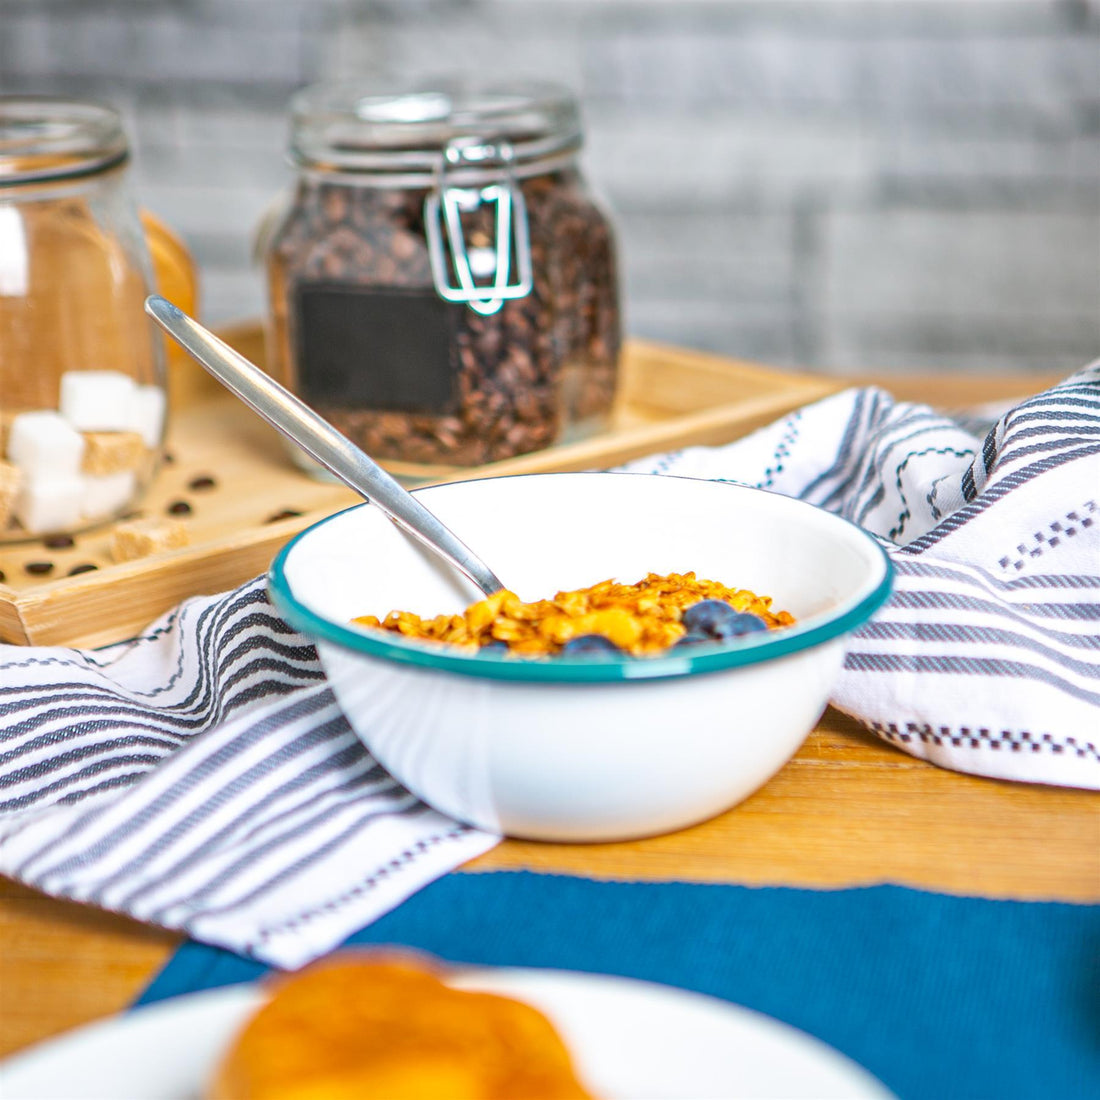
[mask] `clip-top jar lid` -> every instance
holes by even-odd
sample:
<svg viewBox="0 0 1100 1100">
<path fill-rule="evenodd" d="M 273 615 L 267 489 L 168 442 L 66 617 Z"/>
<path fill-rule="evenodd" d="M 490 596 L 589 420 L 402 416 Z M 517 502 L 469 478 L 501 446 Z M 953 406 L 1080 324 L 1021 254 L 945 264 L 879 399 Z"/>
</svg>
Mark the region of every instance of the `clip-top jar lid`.
<svg viewBox="0 0 1100 1100">
<path fill-rule="evenodd" d="M 297 94 L 291 102 L 292 129 L 290 147 L 291 158 L 303 167 L 341 172 L 410 173 L 435 171 L 445 145 L 461 139 L 509 143 L 517 166 L 575 150 L 581 145 L 581 124 L 576 98 L 569 90 L 551 83 L 527 82 L 482 85 L 451 79 L 382 88 L 366 80 L 316 84 Z"/>
<path fill-rule="evenodd" d="M 128 144 L 118 112 L 105 104 L 41 96 L 0 96 L 0 187 L 66 179 L 97 173 L 122 163 L 128 157 Z"/>
</svg>

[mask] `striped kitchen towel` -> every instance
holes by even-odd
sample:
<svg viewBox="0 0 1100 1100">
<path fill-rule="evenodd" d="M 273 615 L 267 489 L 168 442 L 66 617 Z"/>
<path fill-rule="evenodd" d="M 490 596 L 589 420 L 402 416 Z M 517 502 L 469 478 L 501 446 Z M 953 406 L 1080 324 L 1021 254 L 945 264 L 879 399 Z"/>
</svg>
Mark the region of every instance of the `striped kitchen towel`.
<svg viewBox="0 0 1100 1100">
<path fill-rule="evenodd" d="M 260 578 L 227 595 L 189 600 L 130 643 L 95 651 L 0 647 L 0 871 L 48 893 L 116 910 L 283 967 L 296 967 L 323 953 L 436 877 L 495 844 L 498 839 L 440 816 L 393 781 L 354 737 L 333 700 L 311 646 L 273 613 Z M 634 462 L 628 469 L 738 481 L 803 498 L 861 524 L 885 541 L 897 570 L 896 594 L 852 640 L 833 701 L 896 746 L 947 767 L 1016 780 L 1100 788 L 1100 362 L 1005 414 L 984 436 L 925 407 L 899 403 L 878 389 L 850 390 L 806 408 L 740 442 L 719 448 L 697 448 Z"/>
<path fill-rule="evenodd" d="M 694 448 L 629 464 L 628 470 L 737 481 L 801 498 L 856 522 L 882 539 L 896 568 L 895 591 L 887 605 L 853 637 L 831 701 L 893 745 L 945 767 L 1003 779 L 1100 788 L 1100 360 L 1053 389 L 1018 404 L 981 435 L 925 406 L 896 402 L 880 389 L 849 390 L 798 411 L 741 441 L 721 448 Z"/>
<path fill-rule="evenodd" d="M 377 764 L 351 731 L 326 684 L 312 644 L 289 628 L 270 608 L 262 577 L 227 595 L 190 599 L 133 641 L 97 651 L 0 646 L 0 872 L 52 895 L 111 909 L 283 967 L 295 968 L 322 954 L 435 878 L 494 845 L 498 838 L 446 819 L 412 796 Z"/>
</svg>

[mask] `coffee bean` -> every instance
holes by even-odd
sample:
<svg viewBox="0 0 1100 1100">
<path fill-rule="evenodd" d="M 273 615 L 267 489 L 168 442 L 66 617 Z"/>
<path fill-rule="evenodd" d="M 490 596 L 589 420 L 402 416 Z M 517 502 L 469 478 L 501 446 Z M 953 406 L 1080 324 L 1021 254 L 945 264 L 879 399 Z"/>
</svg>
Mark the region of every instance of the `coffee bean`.
<svg viewBox="0 0 1100 1100">
<path fill-rule="evenodd" d="M 498 312 L 486 317 L 465 306 L 448 306 L 452 326 L 451 361 L 456 406 L 446 412 L 393 412 L 350 402 L 316 403 L 317 410 L 372 456 L 424 463 L 474 466 L 551 446 L 573 424 L 595 430 L 608 418 L 615 391 L 621 338 L 617 267 L 612 229 L 576 171 L 569 167 L 520 180 L 529 220 L 533 287 L 525 298 L 506 300 Z M 434 285 L 424 226 L 424 188 L 351 187 L 330 180 L 302 177 L 294 203 L 272 240 L 268 258 L 275 340 L 271 364 L 274 375 L 293 387 L 299 378 L 292 335 L 301 322 L 290 314 L 301 287 L 328 282 L 353 287 L 420 290 Z M 467 242 L 494 243 L 496 231 L 495 204 L 487 204 L 462 218 Z"/>
<path fill-rule="evenodd" d="M 24 564 L 24 569 L 26 573 L 36 576 L 42 576 L 50 574 L 54 568 L 54 563 L 51 561 L 32 561 Z"/>
<path fill-rule="evenodd" d="M 172 515 L 186 515 L 192 512 L 192 507 L 186 500 L 177 500 L 170 503 L 167 507 L 166 511 Z"/>
<path fill-rule="evenodd" d="M 194 478 L 188 483 L 188 487 L 194 491 L 205 491 L 215 488 L 217 484 L 215 478 L 209 475 L 202 475 Z"/>
<path fill-rule="evenodd" d="M 43 544 L 46 548 L 53 549 L 68 549 L 75 545 L 73 538 L 67 535 L 61 534 L 49 536 L 43 539 Z"/>
<path fill-rule="evenodd" d="M 97 570 L 98 566 L 92 563 L 82 563 L 71 568 L 68 572 L 69 577 Z"/>
<path fill-rule="evenodd" d="M 298 517 L 302 515 L 300 511 L 289 509 L 285 509 L 269 516 L 264 522 L 267 523 L 274 523 L 285 519 Z"/>
</svg>

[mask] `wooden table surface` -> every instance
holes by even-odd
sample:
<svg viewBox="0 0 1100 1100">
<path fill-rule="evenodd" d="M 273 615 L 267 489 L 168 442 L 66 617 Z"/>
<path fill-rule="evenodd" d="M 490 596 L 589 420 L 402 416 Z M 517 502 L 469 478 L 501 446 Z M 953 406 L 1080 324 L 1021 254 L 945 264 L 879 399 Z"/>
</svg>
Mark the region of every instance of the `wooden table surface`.
<svg viewBox="0 0 1100 1100">
<path fill-rule="evenodd" d="M 768 784 L 739 806 L 704 824 L 666 836 L 621 844 L 561 845 L 507 841 L 465 867 L 469 873 L 523 868 L 613 878 L 768 884 L 830 888 L 888 882 L 947 892 L 1001 898 L 1100 902 L 1100 799 L 1091 792 L 1001 782 L 950 772 L 915 759 L 864 732 L 855 722 L 830 708 L 796 756 Z M 11 881 L 0 878 L 0 1055 L 122 1008 L 134 998 L 181 941 L 178 936 L 93 909 L 48 898 Z M 911 377 L 874 379 L 902 397 L 928 400 L 951 408 L 1033 392 L 1051 383 L 1050 377 Z"/>
</svg>

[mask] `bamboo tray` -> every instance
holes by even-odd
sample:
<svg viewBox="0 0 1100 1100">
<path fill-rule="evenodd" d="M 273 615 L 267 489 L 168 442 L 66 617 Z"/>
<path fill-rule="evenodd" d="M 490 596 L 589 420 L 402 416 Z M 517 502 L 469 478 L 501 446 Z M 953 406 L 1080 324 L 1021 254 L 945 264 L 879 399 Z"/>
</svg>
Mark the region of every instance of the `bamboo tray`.
<svg viewBox="0 0 1100 1100">
<path fill-rule="evenodd" d="M 295 533 L 326 515 L 361 500 L 348 488 L 312 479 L 291 465 L 281 438 L 246 407 L 200 373 L 179 389 L 186 402 L 174 408 L 167 450 L 171 458 L 142 504 L 146 516 L 164 515 L 171 502 L 188 502 L 190 546 L 118 565 L 109 557 L 110 526 L 77 536 L 71 549 L 46 549 L 41 541 L 0 546 L 0 641 L 17 644 L 99 646 L 131 637 L 184 598 L 227 590 L 264 571 L 279 548 Z M 610 430 L 597 437 L 434 479 L 608 467 L 650 453 L 688 445 L 725 443 L 839 388 L 837 381 L 636 341 L 625 348 L 620 390 Z M 238 326 L 221 334 L 252 360 L 263 363 L 263 346 L 259 326 Z M 25 564 L 49 560 L 54 564 L 49 577 L 28 575 Z M 87 562 L 97 570 L 68 577 L 70 568 Z M 192 488 L 197 478 L 214 479 L 213 487 Z"/>
</svg>

